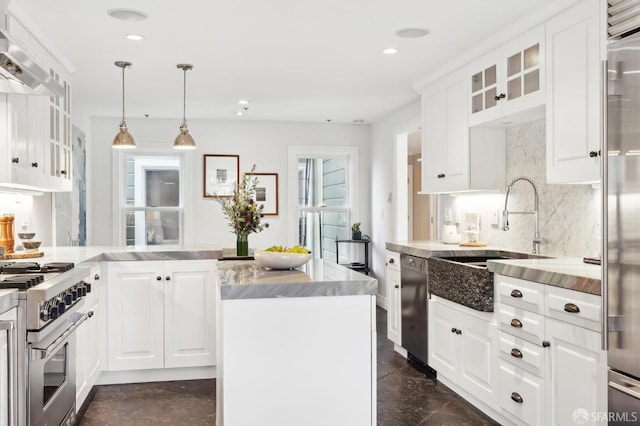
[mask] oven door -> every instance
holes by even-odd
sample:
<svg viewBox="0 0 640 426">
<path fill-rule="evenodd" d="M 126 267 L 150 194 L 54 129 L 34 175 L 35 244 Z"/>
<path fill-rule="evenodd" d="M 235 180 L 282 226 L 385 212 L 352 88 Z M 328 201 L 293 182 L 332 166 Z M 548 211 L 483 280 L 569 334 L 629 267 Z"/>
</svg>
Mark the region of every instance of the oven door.
<svg viewBox="0 0 640 426">
<path fill-rule="evenodd" d="M 40 341 L 28 344 L 29 365 L 28 370 L 29 378 L 28 382 L 29 392 L 29 424 L 33 426 L 38 425 L 58 426 L 63 423 L 75 424 L 75 399 L 76 395 L 75 374 L 76 353 L 75 340 L 75 329 L 88 318 L 86 314 L 75 312 L 45 338 Z"/>
</svg>

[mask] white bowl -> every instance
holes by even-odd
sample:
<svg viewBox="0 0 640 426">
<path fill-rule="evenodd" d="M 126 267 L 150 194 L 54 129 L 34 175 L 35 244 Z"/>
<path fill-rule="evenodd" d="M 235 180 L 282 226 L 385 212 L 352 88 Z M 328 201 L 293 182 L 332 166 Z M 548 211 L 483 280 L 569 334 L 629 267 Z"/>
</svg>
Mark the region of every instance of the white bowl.
<svg viewBox="0 0 640 426">
<path fill-rule="evenodd" d="M 311 258 L 311 254 L 292 253 L 284 252 L 275 252 L 260 250 L 256 250 L 254 253 L 254 258 L 263 266 L 274 269 L 290 269 L 298 267 L 308 262 Z"/>
</svg>

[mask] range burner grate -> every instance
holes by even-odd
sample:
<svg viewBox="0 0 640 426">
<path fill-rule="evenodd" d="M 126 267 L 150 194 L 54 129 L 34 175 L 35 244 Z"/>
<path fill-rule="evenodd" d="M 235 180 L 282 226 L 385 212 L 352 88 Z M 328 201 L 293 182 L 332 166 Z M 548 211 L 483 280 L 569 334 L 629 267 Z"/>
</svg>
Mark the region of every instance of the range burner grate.
<svg viewBox="0 0 640 426">
<path fill-rule="evenodd" d="M 24 290 L 28 289 L 44 281 L 44 275 L 36 274 L 26 274 L 24 275 L 10 276 L 5 278 L 4 280 L 0 281 L 0 288 L 15 288 L 19 289 Z"/>
<path fill-rule="evenodd" d="M 40 265 L 35 262 L 13 262 L 15 263 L 10 263 L 2 265 L 1 268 L 0 273 L 5 274 L 20 274 L 36 272 L 40 272 Z"/>
<path fill-rule="evenodd" d="M 74 263 L 70 262 L 53 262 L 42 265 L 40 272 L 46 273 L 55 272 L 65 272 L 74 268 Z"/>
</svg>

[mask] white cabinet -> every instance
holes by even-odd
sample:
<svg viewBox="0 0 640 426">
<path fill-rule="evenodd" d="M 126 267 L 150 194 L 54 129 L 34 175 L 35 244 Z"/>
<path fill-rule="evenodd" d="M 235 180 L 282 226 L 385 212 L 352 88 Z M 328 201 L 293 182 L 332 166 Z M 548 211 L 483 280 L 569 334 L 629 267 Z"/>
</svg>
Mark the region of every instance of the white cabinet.
<svg viewBox="0 0 640 426">
<path fill-rule="evenodd" d="M 495 308 L 499 312 L 500 366 L 500 391 L 499 402 L 503 415 L 517 424 L 536 425 L 573 425 L 575 410 L 584 410 L 588 413 L 606 413 L 606 353 L 600 349 L 599 319 L 600 315 L 600 297 L 594 295 L 499 275 L 494 275 L 498 303 Z M 581 424 L 598 424 L 593 416 Z"/>
<path fill-rule="evenodd" d="M 215 273 L 215 261 L 195 260 L 179 261 L 163 261 L 109 262 L 108 270 L 108 371 L 134 370 L 215 365 L 215 306 L 214 293 L 216 280 Z"/>
<path fill-rule="evenodd" d="M 602 77 L 601 66 L 601 51 L 600 44 L 606 35 L 600 25 L 600 8 L 607 4 L 598 0 L 584 0 L 573 7 L 549 20 L 546 25 L 547 51 L 547 90 L 546 123 L 547 183 L 590 183 L 600 180 L 600 143 L 602 128 L 602 106 L 601 81 Z"/>
<path fill-rule="evenodd" d="M 84 281 L 91 285 L 91 290 L 84 299 L 83 311 L 90 317 L 76 330 L 76 410 L 80 410 L 91 389 L 96 382 L 103 368 L 102 355 L 104 340 L 103 328 L 105 319 L 104 309 L 105 305 L 105 290 L 104 281 L 101 277 L 101 271 L 100 266 L 94 266 Z"/>
<path fill-rule="evenodd" d="M 70 77 L 61 65 L 57 64 L 56 60 L 51 58 L 51 67 L 49 70 L 50 76 L 64 88 L 64 96 L 55 96 L 49 98 L 48 112 L 49 120 L 49 133 L 48 137 L 49 143 L 49 155 L 50 165 L 49 174 L 52 179 L 56 183 L 58 190 L 71 190 L 72 186 L 72 142 L 71 105 L 71 92 Z"/>
<path fill-rule="evenodd" d="M 450 383 L 455 385 L 490 408 L 496 408 L 497 404 L 498 375 L 497 370 L 498 349 L 497 332 L 492 313 L 478 312 L 454 303 L 432 296 L 429 302 L 429 366 L 436 370 L 439 380 L 446 379 Z"/>
<path fill-rule="evenodd" d="M 16 401 L 16 396 L 17 388 L 15 385 L 16 378 L 11 378 L 9 368 L 16 368 L 17 350 L 16 341 L 15 337 L 17 316 L 17 308 L 13 308 L 0 314 L 0 426 L 4 426 L 11 425 L 9 411 L 11 410 L 15 412 L 15 404 L 12 408 L 9 404 Z"/>
<path fill-rule="evenodd" d="M 557 320 L 547 318 L 545 325 L 549 345 L 547 359 L 547 376 L 546 392 L 548 417 L 545 424 L 552 425 L 573 425 L 575 417 L 576 410 L 582 409 L 589 413 L 607 413 L 606 353 L 601 350 L 601 344 L 600 333 Z M 585 424 L 593 425 L 602 423 L 590 418 Z"/>
<path fill-rule="evenodd" d="M 505 138 L 504 131 L 497 129 L 469 129 L 466 110 L 467 98 L 466 70 L 461 69 L 440 80 L 427 88 L 422 93 L 423 130 L 422 135 L 422 193 L 442 193 L 475 190 L 497 190 L 504 187 L 505 154 Z"/>
<path fill-rule="evenodd" d="M 400 257 L 400 253 L 391 252 L 387 251 L 386 256 L 386 281 L 388 302 L 387 321 L 387 336 L 396 346 L 401 346 L 401 292 Z"/>
<path fill-rule="evenodd" d="M 545 101 L 545 38 L 544 25 L 541 25 L 504 44 L 499 48 L 479 58 L 467 67 L 467 77 L 470 83 L 466 98 L 469 115 L 468 121 L 470 126 L 490 123 L 498 120 L 498 124 L 507 116 L 509 123 L 527 121 L 543 115 L 541 111 Z"/>
</svg>

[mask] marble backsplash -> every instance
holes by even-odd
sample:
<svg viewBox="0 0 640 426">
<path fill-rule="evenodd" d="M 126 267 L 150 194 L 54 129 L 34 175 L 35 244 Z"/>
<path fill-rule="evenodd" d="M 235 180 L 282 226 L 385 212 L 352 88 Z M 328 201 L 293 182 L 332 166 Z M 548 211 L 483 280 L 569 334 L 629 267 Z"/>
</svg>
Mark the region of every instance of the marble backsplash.
<svg viewBox="0 0 640 426">
<path fill-rule="evenodd" d="M 546 171 L 545 120 L 537 120 L 506 130 L 506 183 L 510 183 L 515 177 L 524 176 L 530 178 L 536 185 L 539 195 L 539 219 L 540 231 L 543 241 L 540 247 L 542 254 L 566 256 L 596 256 L 601 253 L 600 222 L 600 190 L 588 185 L 552 185 L 546 183 Z M 480 212 L 480 241 L 519 251 L 531 251 L 534 228 L 533 215 L 509 215 L 509 231 L 502 231 L 495 223 L 497 217 L 501 222 L 501 212 L 504 208 L 505 194 L 491 194 L 442 195 L 438 197 L 438 223 L 441 230 L 445 211 L 452 209 L 457 222 L 463 222 L 465 212 Z M 527 182 L 518 182 L 512 187 L 507 205 L 510 211 L 532 211 L 534 203 L 533 189 Z M 463 224 L 459 223 L 458 228 L 462 233 Z"/>
</svg>

